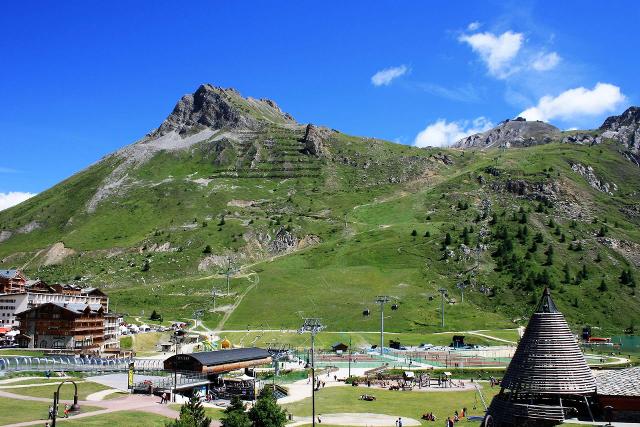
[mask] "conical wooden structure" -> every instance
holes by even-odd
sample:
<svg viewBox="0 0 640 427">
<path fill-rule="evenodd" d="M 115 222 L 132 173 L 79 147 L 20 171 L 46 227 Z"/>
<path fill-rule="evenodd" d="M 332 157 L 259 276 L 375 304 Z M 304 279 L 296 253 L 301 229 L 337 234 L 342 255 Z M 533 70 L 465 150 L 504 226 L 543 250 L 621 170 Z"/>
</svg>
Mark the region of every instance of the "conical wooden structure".
<svg viewBox="0 0 640 427">
<path fill-rule="evenodd" d="M 589 402 L 588 398 L 595 395 L 596 387 L 595 379 L 563 315 L 557 309 L 551 297 L 549 290 L 545 288 L 541 300 L 532 316 L 521 340 L 501 382 L 501 392 L 493 400 L 488 410 L 485 425 L 503 426 L 538 425 L 552 425 L 561 423 L 568 412 L 585 411 L 590 414 Z"/>
</svg>

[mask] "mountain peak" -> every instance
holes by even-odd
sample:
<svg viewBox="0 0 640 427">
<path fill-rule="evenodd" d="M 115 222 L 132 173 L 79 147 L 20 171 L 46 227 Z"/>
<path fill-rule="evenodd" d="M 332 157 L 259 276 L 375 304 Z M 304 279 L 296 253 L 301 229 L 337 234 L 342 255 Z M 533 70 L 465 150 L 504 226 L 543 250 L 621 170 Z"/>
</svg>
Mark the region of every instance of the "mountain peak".
<svg viewBox="0 0 640 427">
<path fill-rule="evenodd" d="M 278 123 L 295 123 L 294 118 L 281 110 L 274 101 L 266 99 L 244 98 L 235 88 L 220 88 L 207 83 L 199 86 L 195 93 L 184 95 L 176 104 L 172 112 L 154 132 L 148 136 L 158 137 L 174 131 L 182 135 L 197 132 L 203 129 L 241 128 L 254 129 L 261 127 L 265 122 Z"/>
<path fill-rule="evenodd" d="M 466 137 L 456 142 L 453 146 L 457 148 L 481 148 L 518 146 L 519 147 L 536 145 L 550 142 L 559 139 L 561 131 L 553 125 L 539 121 L 528 121 L 520 116 L 514 119 L 508 119 L 502 122 L 492 129 Z"/>
</svg>

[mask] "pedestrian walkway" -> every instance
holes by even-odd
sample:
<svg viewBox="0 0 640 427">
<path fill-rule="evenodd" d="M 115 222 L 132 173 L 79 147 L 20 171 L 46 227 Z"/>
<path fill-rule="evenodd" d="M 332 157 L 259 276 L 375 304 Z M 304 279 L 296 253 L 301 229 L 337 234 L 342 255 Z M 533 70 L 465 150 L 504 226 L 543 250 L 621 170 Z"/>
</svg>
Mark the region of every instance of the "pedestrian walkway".
<svg viewBox="0 0 640 427">
<path fill-rule="evenodd" d="M 396 422 L 399 417 L 390 415 L 370 413 L 337 413 L 333 414 L 321 414 L 320 419 L 323 424 L 341 426 L 397 426 Z M 292 427 L 312 424 L 312 417 L 295 417 L 293 423 L 287 424 L 287 427 Z M 410 418 L 402 417 L 402 426 L 421 426 L 420 421 Z"/>
<path fill-rule="evenodd" d="M 83 405 L 103 408 L 102 409 L 71 416 L 69 419 L 85 418 L 107 414 L 122 411 L 138 411 L 157 414 L 171 418 L 178 418 L 179 412 L 171 408 L 167 405 L 160 405 L 158 397 L 154 396 L 140 395 L 129 395 L 125 397 L 116 399 L 99 401 L 79 401 L 81 408 Z M 20 395 L 15 394 L 4 391 L 0 391 L 0 397 L 9 399 L 35 401 L 51 403 L 51 399 Z M 42 425 L 44 418 L 41 420 L 37 420 L 7 425 L 11 427 L 17 427 L 37 425 Z M 61 403 L 72 403 L 72 401 L 62 400 Z M 63 422 L 64 418 L 59 418 L 58 421 Z M 214 427 L 220 424 L 213 423 Z"/>
</svg>

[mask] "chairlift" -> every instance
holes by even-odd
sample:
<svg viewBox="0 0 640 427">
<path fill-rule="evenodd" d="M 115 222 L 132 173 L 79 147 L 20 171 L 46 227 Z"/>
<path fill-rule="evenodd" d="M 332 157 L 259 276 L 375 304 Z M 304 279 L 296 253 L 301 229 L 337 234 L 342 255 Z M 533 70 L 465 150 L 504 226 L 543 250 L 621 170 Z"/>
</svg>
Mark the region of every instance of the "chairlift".
<svg viewBox="0 0 640 427">
<path fill-rule="evenodd" d="M 398 304 L 393 304 L 391 307 L 392 310 L 398 310 L 399 307 Z"/>
<path fill-rule="evenodd" d="M 370 315 L 370 311 L 368 308 L 366 309 L 362 312 L 363 316 L 368 316 Z"/>
</svg>

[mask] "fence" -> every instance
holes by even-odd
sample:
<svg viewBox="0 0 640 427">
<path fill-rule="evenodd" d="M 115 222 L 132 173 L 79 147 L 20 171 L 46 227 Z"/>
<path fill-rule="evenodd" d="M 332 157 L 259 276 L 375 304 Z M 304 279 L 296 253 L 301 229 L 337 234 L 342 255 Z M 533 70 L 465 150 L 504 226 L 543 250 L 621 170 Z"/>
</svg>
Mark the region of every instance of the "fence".
<svg viewBox="0 0 640 427">
<path fill-rule="evenodd" d="M 0 374 L 8 372 L 31 371 L 38 371 L 42 372 L 47 371 L 55 372 L 64 371 L 91 372 L 101 372 L 124 371 L 128 370 L 130 362 L 134 362 L 134 370 L 141 372 L 162 369 L 163 361 L 156 359 L 109 358 L 69 356 L 59 355 L 61 356 L 8 356 L 0 357 Z"/>
</svg>

